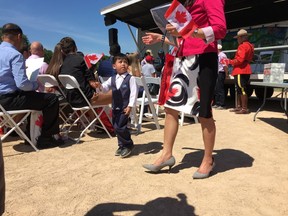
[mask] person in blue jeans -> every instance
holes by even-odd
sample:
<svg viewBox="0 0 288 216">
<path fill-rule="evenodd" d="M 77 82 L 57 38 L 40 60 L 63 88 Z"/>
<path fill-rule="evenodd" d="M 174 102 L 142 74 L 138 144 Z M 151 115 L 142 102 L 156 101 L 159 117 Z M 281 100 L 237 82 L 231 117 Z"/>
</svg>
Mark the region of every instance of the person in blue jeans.
<svg viewBox="0 0 288 216">
<path fill-rule="evenodd" d="M 97 83 L 98 87 L 104 92 L 106 92 L 112 89 L 112 119 L 114 130 L 116 134 L 118 142 L 118 148 L 115 153 L 115 156 L 119 156 L 122 158 L 128 157 L 131 153 L 134 147 L 134 145 L 128 126 L 129 116 L 131 112 L 133 107 L 135 107 L 138 91 L 135 77 L 130 75 L 127 71 L 128 69 L 129 61 L 127 55 L 121 53 L 117 54 L 113 57 L 113 67 L 118 74 L 111 77 L 105 82 L 103 84 Z"/>
</svg>

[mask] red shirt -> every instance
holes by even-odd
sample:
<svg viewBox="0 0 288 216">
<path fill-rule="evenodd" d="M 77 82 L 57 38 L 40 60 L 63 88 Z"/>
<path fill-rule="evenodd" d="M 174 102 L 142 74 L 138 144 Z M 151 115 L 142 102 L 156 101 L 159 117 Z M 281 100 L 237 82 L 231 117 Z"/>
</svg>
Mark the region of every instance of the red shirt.
<svg viewBox="0 0 288 216">
<path fill-rule="evenodd" d="M 231 63 L 233 66 L 232 76 L 240 74 L 250 74 L 252 73 L 251 68 L 249 63 L 252 61 L 254 54 L 254 46 L 250 43 L 247 41 L 244 42 L 238 46 L 237 51 L 233 60 L 231 60 Z"/>
<path fill-rule="evenodd" d="M 224 11 L 225 0 L 195 0 L 194 4 L 186 9 L 191 13 L 193 21 L 198 25 L 198 28 L 202 28 L 211 26 L 214 34 L 215 39 L 212 43 L 206 44 L 204 40 L 199 38 L 194 38 L 190 37 L 184 40 L 181 48 L 178 54 L 180 56 L 187 56 L 195 54 L 199 54 L 211 52 L 217 52 L 217 40 L 224 38 L 226 34 L 226 21 Z"/>
</svg>

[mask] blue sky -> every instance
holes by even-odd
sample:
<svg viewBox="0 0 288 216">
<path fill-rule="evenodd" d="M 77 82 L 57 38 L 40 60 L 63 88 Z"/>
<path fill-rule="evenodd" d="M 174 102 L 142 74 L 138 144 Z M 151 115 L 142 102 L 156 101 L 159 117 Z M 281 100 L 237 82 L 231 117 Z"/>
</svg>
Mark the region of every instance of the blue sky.
<svg viewBox="0 0 288 216">
<path fill-rule="evenodd" d="M 53 51 L 54 47 L 61 38 L 68 36 L 72 37 L 76 42 L 78 49 L 84 53 L 103 53 L 108 55 L 109 49 L 109 45 L 108 32 L 109 28 L 118 28 L 118 41 L 121 46 L 123 52 L 132 52 L 136 51 L 136 47 L 126 24 L 119 21 L 117 21 L 114 25 L 106 27 L 104 24 L 104 16 L 100 16 L 100 10 L 112 4 L 121 1 L 119 0 L 86 0 L 82 1 L 60 0 L 41 1 L 37 0 L 15 1 L 0 0 L 0 25 L 1 27 L 6 23 L 10 22 L 18 24 L 22 29 L 24 33 L 28 38 L 30 42 L 35 41 L 39 41 L 43 44 L 45 48 Z M 132 28 L 134 33 L 136 28 Z"/>
</svg>

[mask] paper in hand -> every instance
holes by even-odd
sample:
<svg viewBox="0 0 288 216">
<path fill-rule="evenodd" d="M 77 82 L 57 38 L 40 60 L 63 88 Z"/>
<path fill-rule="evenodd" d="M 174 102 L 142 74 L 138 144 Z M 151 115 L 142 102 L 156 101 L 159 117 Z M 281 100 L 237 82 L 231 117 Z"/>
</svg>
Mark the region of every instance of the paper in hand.
<svg viewBox="0 0 288 216">
<path fill-rule="evenodd" d="M 37 81 L 38 73 L 39 75 L 39 70 L 42 65 L 44 61 L 44 57 L 42 58 L 30 59 L 26 59 L 25 63 L 26 67 L 26 74 L 29 80 L 32 81 Z"/>
<path fill-rule="evenodd" d="M 163 33 L 164 35 L 166 32 L 166 25 L 169 23 L 165 17 L 166 16 L 164 16 L 168 8 L 170 7 L 171 3 L 167 4 L 166 4 L 150 9 L 150 11 L 155 23 Z"/>
<path fill-rule="evenodd" d="M 150 11 L 155 23 L 166 37 L 167 37 L 176 44 L 177 44 L 176 39 L 177 38 L 169 34 L 166 30 L 166 25 L 169 24 L 169 23 L 165 17 L 166 16 L 164 16 L 169 7 L 170 7 L 171 3 L 167 3 L 169 4 L 166 4 L 150 9 Z"/>
</svg>

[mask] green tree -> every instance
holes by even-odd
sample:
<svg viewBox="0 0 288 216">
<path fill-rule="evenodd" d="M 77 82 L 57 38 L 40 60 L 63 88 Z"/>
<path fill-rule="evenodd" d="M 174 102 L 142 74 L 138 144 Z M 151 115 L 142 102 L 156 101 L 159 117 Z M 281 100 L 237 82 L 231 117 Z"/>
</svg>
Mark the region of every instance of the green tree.
<svg viewBox="0 0 288 216">
<path fill-rule="evenodd" d="M 49 64 L 53 54 L 54 53 L 50 50 L 44 49 L 44 61 L 48 64 Z"/>
</svg>

